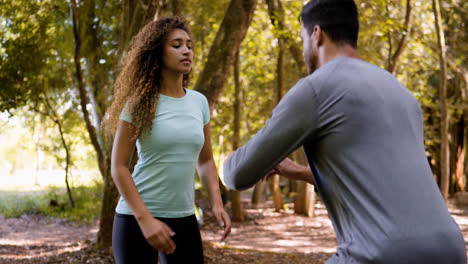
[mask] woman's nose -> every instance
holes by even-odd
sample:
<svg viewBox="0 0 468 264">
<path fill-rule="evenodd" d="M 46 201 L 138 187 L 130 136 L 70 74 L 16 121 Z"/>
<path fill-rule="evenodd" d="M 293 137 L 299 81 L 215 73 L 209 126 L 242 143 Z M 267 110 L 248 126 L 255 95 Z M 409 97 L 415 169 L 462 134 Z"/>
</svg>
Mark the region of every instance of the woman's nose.
<svg viewBox="0 0 468 264">
<path fill-rule="evenodd" d="M 183 52 L 184 54 L 188 54 L 192 52 L 192 50 L 190 49 L 188 49 L 190 48 L 184 45 Z"/>
</svg>

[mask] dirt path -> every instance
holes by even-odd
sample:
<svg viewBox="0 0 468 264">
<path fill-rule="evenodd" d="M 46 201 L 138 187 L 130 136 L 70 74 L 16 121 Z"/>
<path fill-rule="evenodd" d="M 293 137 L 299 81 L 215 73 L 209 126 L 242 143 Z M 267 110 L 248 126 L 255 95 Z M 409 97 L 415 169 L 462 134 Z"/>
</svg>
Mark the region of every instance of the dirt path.
<svg viewBox="0 0 468 264">
<path fill-rule="evenodd" d="M 225 243 L 220 243 L 221 230 L 209 212 L 205 211 L 205 222 L 202 230 L 207 264 L 234 263 L 248 264 L 253 263 L 266 263 L 270 264 L 281 263 L 322 263 L 333 254 L 336 244 L 333 228 L 322 204 L 318 203 L 316 207 L 316 216 L 311 218 L 294 215 L 290 209 L 279 213 L 273 211 L 267 202 L 257 209 L 246 208 L 247 221 L 242 224 L 233 224 L 232 234 Z M 97 223 L 90 226 L 79 225 L 59 219 L 37 216 L 24 216 L 20 218 L 11 218 L 5 219 L 0 216 L 0 263 L 113 263 L 112 257 L 104 252 L 95 250 L 93 244 L 97 230 Z M 450 210 L 455 220 L 460 226 L 468 243 L 468 208 L 457 208 L 451 205 Z"/>
<path fill-rule="evenodd" d="M 88 226 L 75 224 L 61 219 L 39 216 L 30 216 L 24 215 L 19 218 L 4 218 L 0 215 L 0 263 L 54 263 L 53 258 L 58 255 L 76 252 L 84 249 L 90 245 L 96 234 L 97 230 L 97 225 Z"/>
<path fill-rule="evenodd" d="M 202 230 L 203 240 L 217 246 L 280 253 L 303 253 L 307 254 L 311 253 L 316 254 L 321 253 L 330 254 L 335 252 L 336 244 L 335 236 L 332 225 L 322 204 L 316 204 L 315 217 L 306 217 L 294 214 L 292 210 L 287 210 L 280 212 L 275 212 L 270 203 L 264 203 L 261 208 L 256 209 L 250 208 L 245 204 L 244 207 L 247 220 L 243 223 L 233 223 L 231 234 L 225 243 L 220 243 L 221 229 L 217 224 L 209 213 Z M 289 208 L 292 208 L 292 204 L 288 204 Z"/>
</svg>

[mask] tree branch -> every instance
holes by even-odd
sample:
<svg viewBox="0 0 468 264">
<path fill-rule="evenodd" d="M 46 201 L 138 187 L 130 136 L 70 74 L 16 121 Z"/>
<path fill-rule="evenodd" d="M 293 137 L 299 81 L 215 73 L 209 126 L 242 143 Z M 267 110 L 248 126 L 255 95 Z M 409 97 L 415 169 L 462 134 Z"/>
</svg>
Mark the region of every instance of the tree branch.
<svg viewBox="0 0 468 264">
<path fill-rule="evenodd" d="M 89 99 L 85 87 L 85 83 L 82 70 L 80 61 L 81 57 L 80 55 L 81 41 L 78 18 L 79 16 L 78 9 L 76 4 L 76 0 L 71 0 L 70 4 L 72 19 L 73 32 L 75 43 L 75 47 L 74 58 L 78 88 L 80 97 L 80 102 L 81 108 L 86 125 L 90 138 L 92 144 L 95 149 L 98 158 L 98 162 L 102 175 L 105 175 L 105 168 L 102 168 L 101 164 L 104 164 L 104 156 L 103 151 L 99 143 L 96 130 L 94 126 L 92 125 L 87 108 L 88 103 L 89 105 Z"/>
<path fill-rule="evenodd" d="M 463 90 L 462 91 L 463 99 L 466 99 L 466 96 L 468 96 L 468 69 L 463 66 L 464 65 L 457 65 L 459 64 L 455 63 L 455 59 L 449 54 L 447 53 L 446 55 L 447 63 L 452 70 L 459 76 L 459 78 L 465 82 L 465 86 Z"/>
<path fill-rule="evenodd" d="M 51 119 L 57 126 L 60 134 L 62 145 L 65 151 L 66 156 L 65 175 L 65 180 L 67 191 L 69 202 L 71 207 L 74 208 L 75 206 L 71 190 L 69 186 L 68 178 L 69 174 L 69 170 L 71 161 L 71 157 L 68 145 L 67 144 L 64 135 L 62 124 L 59 119 L 57 114 L 50 104 L 47 94 L 43 91 L 45 105 L 47 109 L 46 112 L 39 110 L 36 103 L 32 108 L 34 111 L 42 115 Z"/>
<path fill-rule="evenodd" d="M 252 20 L 255 8 L 257 4 L 257 0 L 231 0 L 226 12 L 223 20 L 219 28 L 214 41 L 211 47 L 208 55 L 208 59 L 203 70 L 200 74 L 194 89 L 204 94 L 207 98 L 210 106 L 210 110 L 213 110 L 225 82 L 229 74 L 230 69 L 234 61 L 236 52 L 239 50 L 239 47 L 246 34 Z"/>
<path fill-rule="evenodd" d="M 411 0 L 407 0 L 406 11 L 404 26 L 404 31 L 399 42 L 394 54 L 392 56 L 390 61 L 389 62 L 388 68 L 387 70 L 393 74 L 395 74 L 397 64 L 400 57 L 403 52 L 403 51 L 406 46 L 407 40 L 410 32 L 411 22 L 411 10 L 412 12 Z"/>
<path fill-rule="evenodd" d="M 295 41 L 289 34 L 284 34 L 287 28 L 284 22 L 284 10 L 280 0 L 265 0 L 268 7 L 268 11 L 272 25 L 278 27 L 278 32 L 279 30 L 281 36 L 277 37 L 282 37 L 285 41 L 288 48 L 295 61 L 297 66 L 302 74 L 306 75 L 306 68 L 305 64 L 300 47 Z"/>
<path fill-rule="evenodd" d="M 176 16 L 180 16 L 181 14 L 181 8 L 180 1 L 178 0 L 171 0 L 170 3 L 172 11 L 172 14 Z"/>
<path fill-rule="evenodd" d="M 390 67 L 391 58 L 392 58 L 393 47 L 392 42 L 392 38 L 390 30 L 388 30 L 387 33 L 388 42 L 389 46 L 388 55 L 388 67 Z M 385 0 L 385 4 L 387 15 L 387 17 L 390 17 L 390 13 L 389 9 L 388 0 Z"/>
<path fill-rule="evenodd" d="M 64 135 L 62 124 L 59 119 L 57 114 L 53 108 L 52 108 L 46 93 L 44 91 L 44 100 L 45 100 L 49 115 L 48 115 L 56 124 L 58 128 L 60 135 L 62 143 L 62 145 L 65 151 L 66 156 L 65 175 L 65 180 L 67 191 L 69 202 L 72 208 L 76 207 L 75 206 L 75 205 L 70 187 L 68 180 L 69 173 L 69 169 L 71 164 L 71 157 L 68 145 L 67 144 Z"/>
</svg>

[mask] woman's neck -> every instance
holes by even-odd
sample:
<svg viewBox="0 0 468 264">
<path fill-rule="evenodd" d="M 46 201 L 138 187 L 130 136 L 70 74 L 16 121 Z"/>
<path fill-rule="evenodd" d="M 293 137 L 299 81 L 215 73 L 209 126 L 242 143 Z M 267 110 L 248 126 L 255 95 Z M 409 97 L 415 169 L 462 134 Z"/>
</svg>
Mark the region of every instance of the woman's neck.
<svg viewBox="0 0 468 264">
<path fill-rule="evenodd" d="M 185 95 L 185 91 L 183 88 L 183 74 L 170 72 L 166 71 L 162 71 L 162 80 L 160 93 L 167 96 L 176 97 L 182 97 Z"/>
</svg>

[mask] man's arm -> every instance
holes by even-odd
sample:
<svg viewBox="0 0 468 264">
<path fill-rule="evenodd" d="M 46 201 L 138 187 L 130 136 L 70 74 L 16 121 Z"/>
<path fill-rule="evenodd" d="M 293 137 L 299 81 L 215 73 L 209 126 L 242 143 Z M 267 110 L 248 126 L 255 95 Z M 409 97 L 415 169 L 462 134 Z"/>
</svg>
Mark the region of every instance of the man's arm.
<svg viewBox="0 0 468 264">
<path fill-rule="evenodd" d="M 313 180 L 313 176 L 311 171 L 309 167 L 306 167 L 298 164 L 288 158 L 287 158 L 282 161 L 273 169 L 275 173 L 284 177 L 294 180 L 299 180 L 304 181 L 311 184 L 314 184 Z"/>
<path fill-rule="evenodd" d="M 261 179 L 273 168 L 292 152 L 302 145 L 313 136 L 318 125 L 317 110 L 317 106 L 315 100 L 315 94 L 310 84 L 306 79 L 302 79 L 290 90 L 273 111 L 272 116 L 263 128 L 243 146 L 230 156 L 224 164 L 224 181 L 229 189 L 243 190 L 252 186 Z"/>
</svg>

